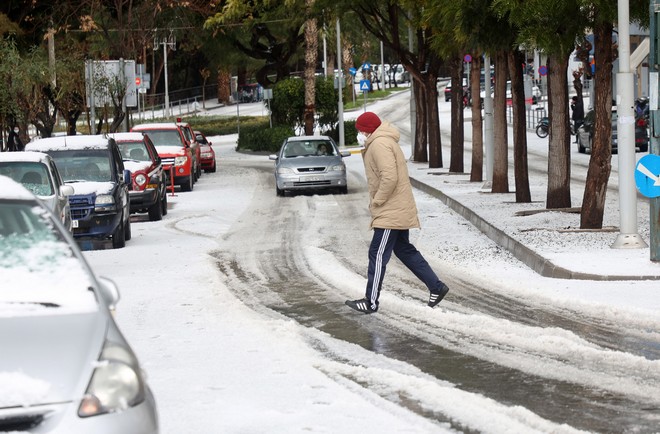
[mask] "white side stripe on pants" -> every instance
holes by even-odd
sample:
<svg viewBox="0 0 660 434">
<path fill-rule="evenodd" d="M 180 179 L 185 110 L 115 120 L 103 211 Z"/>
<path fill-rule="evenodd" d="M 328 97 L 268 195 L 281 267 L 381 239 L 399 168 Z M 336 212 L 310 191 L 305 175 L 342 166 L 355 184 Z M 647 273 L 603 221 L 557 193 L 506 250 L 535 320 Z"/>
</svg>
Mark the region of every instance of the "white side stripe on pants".
<svg viewBox="0 0 660 434">
<path fill-rule="evenodd" d="M 383 255 L 391 230 L 389 229 L 385 229 L 377 252 L 375 265 L 374 276 L 371 291 L 371 297 L 370 301 L 372 307 L 375 306 L 375 302 L 378 295 L 378 289 L 380 286 L 381 276 L 381 272 L 383 264 Z"/>
</svg>

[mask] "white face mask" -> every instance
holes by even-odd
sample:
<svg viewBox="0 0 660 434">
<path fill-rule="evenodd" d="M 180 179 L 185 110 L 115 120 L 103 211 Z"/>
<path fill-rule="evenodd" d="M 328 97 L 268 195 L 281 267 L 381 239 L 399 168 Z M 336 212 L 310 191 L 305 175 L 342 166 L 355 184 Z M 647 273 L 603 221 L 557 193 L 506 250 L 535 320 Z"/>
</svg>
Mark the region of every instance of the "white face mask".
<svg viewBox="0 0 660 434">
<path fill-rule="evenodd" d="M 357 137 L 357 141 L 360 146 L 364 146 L 366 142 L 367 138 L 367 137 L 364 133 L 360 132 L 358 132 Z"/>
</svg>

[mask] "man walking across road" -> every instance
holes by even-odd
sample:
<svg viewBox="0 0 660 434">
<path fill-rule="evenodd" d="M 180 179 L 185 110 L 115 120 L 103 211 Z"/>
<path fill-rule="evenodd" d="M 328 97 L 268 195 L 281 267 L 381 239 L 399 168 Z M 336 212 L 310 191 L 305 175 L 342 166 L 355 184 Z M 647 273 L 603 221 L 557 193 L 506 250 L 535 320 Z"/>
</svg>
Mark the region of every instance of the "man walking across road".
<svg viewBox="0 0 660 434">
<path fill-rule="evenodd" d="M 365 298 L 357 300 L 347 300 L 345 304 L 355 310 L 368 314 L 376 312 L 379 306 L 378 301 L 387 264 L 392 253 L 426 285 L 430 292 L 428 306 L 435 307 L 449 291 L 448 287 L 439 279 L 422 255 L 409 241 L 409 229 L 420 227 L 405 158 L 399 144 L 400 135 L 397 129 L 388 123 L 383 123 L 377 115 L 371 112 L 365 112 L 357 118 L 358 143 L 365 147 L 362 151 L 370 198 L 371 226 L 374 232 L 369 251 L 368 279 Z"/>
</svg>

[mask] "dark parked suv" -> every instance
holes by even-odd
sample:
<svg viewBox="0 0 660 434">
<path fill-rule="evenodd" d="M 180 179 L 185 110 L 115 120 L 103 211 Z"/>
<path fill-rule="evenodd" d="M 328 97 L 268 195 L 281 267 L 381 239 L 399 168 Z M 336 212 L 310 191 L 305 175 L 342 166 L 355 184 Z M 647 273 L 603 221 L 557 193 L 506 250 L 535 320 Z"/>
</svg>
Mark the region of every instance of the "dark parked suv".
<svg viewBox="0 0 660 434">
<path fill-rule="evenodd" d="M 129 192 L 130 198 L 130 213 L 148 213 L 150 221 L 157 221 L 162 219 L 163 215 L 167 214 L 167 200 L 166 177 L 161 160 L 154 145 L 147 134 L 132 132 L 112 134 L 118 146 L 123 159 L 125 168 L 130 170 L 132 179 L 132 188 Z"/>
<path fill-rule="evenodd" d="M 114 248 L 125 247 L 125 241 L 131 239 L 129 190 L 131 182 L 130 171 L 125 170 L 120 152 L 114 139 L 103 135 L 78 135 L 76 136 L 64 136 L 40 139 L 26 145 L 26 151 L 39 151 L 49 154 L 54 160 L 64 182 L 74 188 L 74 194 L 69 196 L 73 234 L 77 241 L 105 239 L 111 239 Z"/>
</svg>

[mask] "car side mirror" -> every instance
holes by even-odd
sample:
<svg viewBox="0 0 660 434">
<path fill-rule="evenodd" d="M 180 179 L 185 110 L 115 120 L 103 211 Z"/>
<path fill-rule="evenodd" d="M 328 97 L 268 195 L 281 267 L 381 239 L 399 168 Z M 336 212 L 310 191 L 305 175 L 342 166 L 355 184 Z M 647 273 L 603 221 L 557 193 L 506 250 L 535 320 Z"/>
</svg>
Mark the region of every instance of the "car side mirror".
<svg viewBox="0 0 660 434">
<path fill-rule="evenodd" d="M 120 299 L 120 295 L 119 290 L 115 282 L 107 278 L 103 277 L 98 277 L 100 293 L 103 299 L 108 307 L 110 311 L 115 312 L 116 306 Z"/>
<path fill-rule="evenodd" d="M 341 151 L 340 154 L 342 157 L 347 157 L 351 156 L 351 152 L 349 151 Z"/>
<path fill-rule="evenodd" d="M 275 154 L 271 154 L 270 156 L 269 154 L 269 159 L 272 160 L 277 160 L 278 158 L 279 157 Z"/>
<path fill-rule="evenodd" d="M 60 192 L 62 195 L 62 196 L 66 197 L 70 196 L 74 194 L 74 188 L 70 185 L 61 185 L 60 188 Z"/>
<path fill-rule="evenodd" d="M 123 172 L 123 180 L 124 182 L 128 187 L 130 191 L 132 188 L 131 174 L 130 170 L 126 169 Z"/>
</svg>

